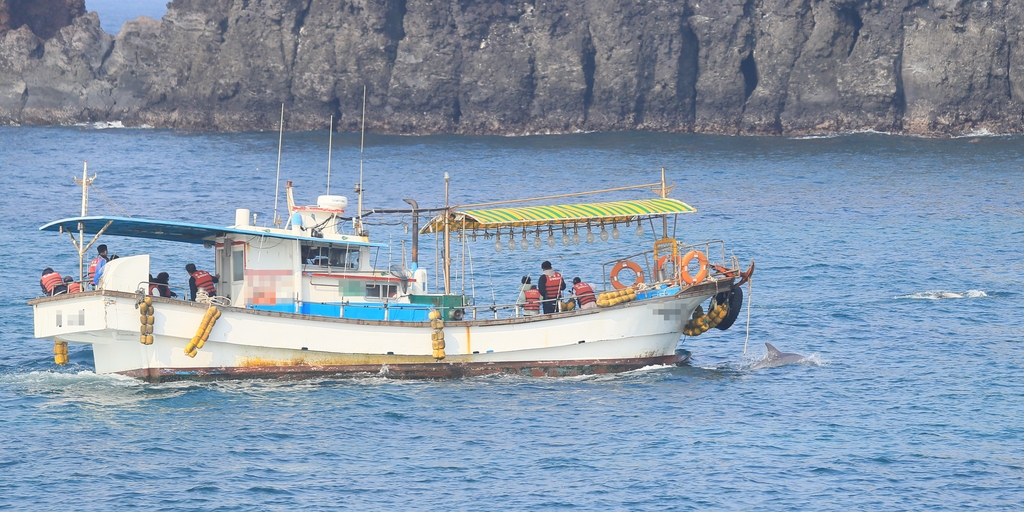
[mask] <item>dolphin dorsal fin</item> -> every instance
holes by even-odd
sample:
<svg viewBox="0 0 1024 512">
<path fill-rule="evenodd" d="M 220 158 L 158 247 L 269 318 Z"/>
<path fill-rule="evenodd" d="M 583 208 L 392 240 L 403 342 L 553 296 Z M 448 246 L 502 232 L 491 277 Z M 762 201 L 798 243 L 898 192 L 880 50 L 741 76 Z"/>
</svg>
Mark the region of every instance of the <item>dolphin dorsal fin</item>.
<svg viewBox="0 0 1024 512">
<path fill-rule="evenodd" d="M 781 355 L 781 352 L 777 350 L 774 346 L 769 343 L 766 342 L 765 344 L 767 348 L 769 358 L 770 357 L 772 357 Z"/>
</svg>

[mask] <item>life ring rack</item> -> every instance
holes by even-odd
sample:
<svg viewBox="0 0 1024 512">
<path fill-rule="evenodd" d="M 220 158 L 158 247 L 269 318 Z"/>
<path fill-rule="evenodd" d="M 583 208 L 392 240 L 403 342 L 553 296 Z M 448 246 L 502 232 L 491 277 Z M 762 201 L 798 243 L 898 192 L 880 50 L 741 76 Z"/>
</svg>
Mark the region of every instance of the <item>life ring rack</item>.
<svg viewBox="0 0 1024 512">
<path fill-rule="evenodd" d="M 676 268 L 679 269 L 683 268 L 682 265 L 682 257 L 677 255 L 676 256 L 668 255 L 664 255 L 658 258 L 656 265 L 656 269 L 659 275 L 662 270 L 666 264 L 670 261 L 674 263 Z"/>
<path fill-rule="evenodd" d="M 613 287 L 617 290 L 621 290 L 639 285 L 644 282 L 645 278 L 642 268 L 636 263 L 630 260 L 622 260 L 614 264 L 610 273 L 610 280 Z M 625 269 L 629 269 L 635 273 L 636 277 L 633 282 L 624 284 L 618 278 L 619 273 Z"/>
</svg>

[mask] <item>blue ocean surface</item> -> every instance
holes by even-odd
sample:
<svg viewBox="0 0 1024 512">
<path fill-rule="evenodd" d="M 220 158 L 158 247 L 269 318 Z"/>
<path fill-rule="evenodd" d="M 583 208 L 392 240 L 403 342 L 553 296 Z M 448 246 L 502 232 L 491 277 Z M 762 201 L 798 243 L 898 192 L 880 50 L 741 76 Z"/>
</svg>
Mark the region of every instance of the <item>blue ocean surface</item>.
<svg viewBox="0 0 1024 512">
<path fill-rule="evenodd" d="M 644 510 L 1019 509 L 1024 503 L 1024 258 L 1024 137 L 927 139 L 871 134 L 799 139 L 622 133 L 524 137 L 368 136 L 363 165 L 366 207 L 403 208 L 408 197 L 430 208 L 444 204 L 444 172 L 451 174 L 451 203 L 464 204 L 656 182 L 663 166 L 675 188 L 671 195 L 696 207 L 699 213 L 681 216 L 675 235 L 689 242 L 724 239 L 728 254 L 757 267 L 743 313 L 732 329 L 680 340 L 693 356 L 692 366 L 648 368 L 624 374 L 567 378 L 484 377 L 442 381 L 401 381 L 383 377 L 148 384 L 125 377 L 94 375 L 90 348 L 71 344 L 69 366 L 54 366 L 51 341 L 34 339 L 31 307 L 43 266 L 77 275 L 78 261 L 67 235 L 37 230 L 46 222 L 79 214 L 82 161 L 97 175 L 89 213 L 233 225 L 235 208 L 251 208 L 261 224 L 273 218 L 277 133 L 204 133 L 85 127 L 0 127 L 0 208 L 9 225 L 0 234 L 5 292 L 0 299 L 0 507 L 15 510 L 149 510 L 520 509 Z M 649 226 L 641 238 L 628 228 L 617 242 L 495 253 L 492 240 L 469 243 L 475 277 L 464 284 L 482 304 L 512 302 L 521 274 L 537 275 L 545 258 L 568 275 L 601 283 L 600 264 L 627 250 L 648 248 L 655 238 Z M 310 204 L 327 189 L 327 132 L 285 133 L 280 180 L 294 181 L 298 203 Z M 110 236 L 104 240 L 116 255 L 151 253 L 154 270 L 166 269 L 181 287 L 185 262 L 212 263 L 210 250 Z M 359 177 L 359 136 L 345 133 L 334 138 L 331 191 L 349 196 Z M 371 237 L 394 248 L 382 257 L 396 263 L 408 249 L 408 216 L 369 216 Z M 808 356 L 801 364 L 753 370 L 767 343 Z M 434 240 L 423 237 L 420 258 L 433 272 Z M 593 200 L 652 197 L 643 191 Z"/>
<path fill-rule="evenodd" d="M 87 0 L 85 5 L 88 12 L 94 11 L 98 13 L 102 27 L 105 32 L 116 35 L 121 30 L 123 23 L 141 16 L 147 16 L 159 21 L 166 12 L 168 0 Z"/>
</svg>

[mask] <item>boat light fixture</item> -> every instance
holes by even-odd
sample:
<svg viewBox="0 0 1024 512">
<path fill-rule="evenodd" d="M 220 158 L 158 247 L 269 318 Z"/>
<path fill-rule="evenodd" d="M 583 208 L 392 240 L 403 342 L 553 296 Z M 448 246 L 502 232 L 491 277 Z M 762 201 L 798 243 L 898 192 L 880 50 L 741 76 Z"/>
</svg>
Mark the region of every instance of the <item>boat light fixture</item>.
<svg viewBox="0 0 1024 512">
<path fill-rule="evenodd" d="M 638 221 L 636 229 L 636 233 L 637 237 L 643 237 L 644 233 L 644 231 L 641 223 Z"/>
<path fill-rule="evenodd" d="M 587 226 L 587 231 L 586 240 L 588 244 L 590 244 L 594 243 L 595 239 L 595 237 L 591 229 L 590 225 Z"/>
<path fill-rule="evenodd" d="M 496 236 L 496 240 L 494 243 L 494 248 L 496 252 L 496 253 L 500 253 L 502 250 L 502 243 L 500 237 L 500 231 Z"/>
<path fill-rule="evenodd" d="M 552 249 L 555 245 L 555 238 L 554 238 L 552 229 L 549 225 L 549 235 L 547 238 L 547 245 Z"/>
<path fill-rule="evenodd" d="M 617 228 L 617 224 L 613 224 L 613 230 L 611 231 L 611 235 L 614 240 L 618 240 L 620 237 L 621 233 L 619 229 Z"/>
<path fill-rule="evenodd" d="M 607 242 L 609 239 L 609 233 L 606 229 L 604 225 L 602 224 L 600 233 L 600 237 L 603 242 Z"/>
</svg>

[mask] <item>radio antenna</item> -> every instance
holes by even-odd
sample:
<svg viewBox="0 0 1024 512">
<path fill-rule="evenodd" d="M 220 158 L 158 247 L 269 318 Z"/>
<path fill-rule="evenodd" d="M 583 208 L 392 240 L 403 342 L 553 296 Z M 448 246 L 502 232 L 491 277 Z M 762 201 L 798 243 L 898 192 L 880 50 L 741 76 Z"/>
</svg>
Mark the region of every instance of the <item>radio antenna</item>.
<svg viewBox="0 0 1024 512">
<path fill-rule="evenodd" d="M 361 236 L 363 231 L 363 225 L 361 219 L 363 196 L 363 156 L 365 136 L 365 125 L 366 103 L 367 89 L 364 84 L 362 111 L 361 133 L 360 150 L 359 174 L 358 195 L 357 215 L 359 227 L 356 234 Z"/>
<path fill-rule="evenodd" d="M 328 166 L 327 175 L 327 194 L 330 195 L 330 188 L 331 166 L 332 155 L 333 141 L 333 113 L 330 118 L 329 141 Z"/>
<path fill-rule="evenodd" d="M 279 228 L 281 223 L 278 214 L 279 187 L 280 177 L 281 156 L 283 141 L 283 120 L 285 105 L 286 104 L 282 103 L 279 127 L 279 147 L 277 163 L 277 170 L 275 186 L 274 220 L 274 224 Z"/>
</svg>

